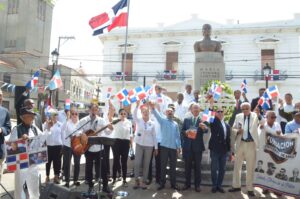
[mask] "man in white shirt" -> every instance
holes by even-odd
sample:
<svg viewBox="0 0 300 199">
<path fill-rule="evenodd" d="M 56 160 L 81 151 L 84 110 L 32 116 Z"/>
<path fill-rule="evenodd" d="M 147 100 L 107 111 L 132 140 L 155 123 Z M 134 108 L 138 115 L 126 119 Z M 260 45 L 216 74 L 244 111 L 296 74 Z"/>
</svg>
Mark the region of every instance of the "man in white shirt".
<svg viewBox="0 0 300 199">
<path fill-rule="evenodd" d="M 103 148 L 104 147 L 100 148 L 100 145 L 93 145 L 89 147 L 89 149 L 85 152 L 86 162 L 85 172 L 87 183 L 88 181 L 89 188 L 89 192 L 91 192 L 93 188 L 94 185 L 93 180 L 93 166 L 95 162 L 95 171 L 96 175 L 94 179 L 99 180 L 100 175 L 99 171 L 100 163 L 100 156 L 104 156 L 104 152 Z M 107 125 L 107 124 L 104 119 L 100 117 L 97 115 L 99 110 L 98 105 L 96 104 L 91 104 L 90 110 L 90 114 L 79 121 L 78 128 L 82 127 L 78 133 L 79 134 L 81 134 L 83 142 L 87 142 L 87 137 L 85 133 L 86 131 L 91 130 L 95 131 L 95 132 L 100 129 Z M 101 159 L 103 160 L 101 164 L 101 175 L 103 186 L 103 187 L 102 191 L 108 193 L 112 192 L 108 186 L 108 184 L 107 171 L 105 159 Z M 113 130 L 113 129 L 112 125 L 108 125 L 109 130 Z M 98 136 L 101 137 L 101 132 L 94 136 Z"/>
<path fill-rule="evenodd" d="M 276 117 L 277 119 L 276 113 L 273 111 L 267 111 L 266 114 L 266 122 L 259 127 L 262 132 L 266 133 L 270 133 L 278 135 L 282 135 L 282 132 L 280 124 L 277 122 L 276 121 Z M 267 194 L 269 194 L 269 190 L 264 188 L 262 193 L 266 195 Z M 259 164 L 258 162 L 262 161 L 263 160 L 258 160 L 257 164 Z M 278 196 L 281 194 L 275 193 Z M 254 172 L 258 172 L 260 171 L 256 171 Z"/>
<path fill-rule="evenodd" d="M 288 121 L 289 122 L 293 120 L 291 119 L 293 119 L 291 115 L 295 108 L 295 105 L 293 103 L 293 98 L 291 93 L 286 93 L 285 96 L 285 104 L 282 99 L 279 99 L 279 110 L 278 110 L 280 117 L 280 124 L 283 134 L 285 133 L 285 127 Z"/>
<path fill-rule="evenodd" d="M 180 119 L 182 121 L 184 120 L 185 116 L 185 115 L 188 111 L 188 106 L 184 101 L 184 97 L 182 93 L 178 93 L 177 96 L 177 101 L 174 103 L 175 107 L 175 111 L 174 115 Z"/>
<path fill-rule="evenodd" d="M 194 96 L 192 92 L 192 86 L 190 84 L 186 84 L 185 89 L 184 96 L 184 100 L 186 104 L 189 104 L 194 101 Z"/>
</svg>

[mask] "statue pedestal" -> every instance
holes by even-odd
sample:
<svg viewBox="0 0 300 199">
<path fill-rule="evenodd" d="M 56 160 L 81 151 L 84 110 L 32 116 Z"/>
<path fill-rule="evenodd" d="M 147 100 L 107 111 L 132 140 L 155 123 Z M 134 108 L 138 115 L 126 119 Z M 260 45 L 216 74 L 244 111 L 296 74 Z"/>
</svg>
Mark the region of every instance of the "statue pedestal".
<svg viewBox="0 0 300 199">
<path fill-rule="evenodd" d="M 219 80 L 223 82 L 225 81 L 225 64 L 221 52 L 196 52 L 195 55 L 194 74 L 193 72 L 194 87 L 195 89 L 199 89 L 207 83 L 207 81 L 214 80 Z"/>
</svg>

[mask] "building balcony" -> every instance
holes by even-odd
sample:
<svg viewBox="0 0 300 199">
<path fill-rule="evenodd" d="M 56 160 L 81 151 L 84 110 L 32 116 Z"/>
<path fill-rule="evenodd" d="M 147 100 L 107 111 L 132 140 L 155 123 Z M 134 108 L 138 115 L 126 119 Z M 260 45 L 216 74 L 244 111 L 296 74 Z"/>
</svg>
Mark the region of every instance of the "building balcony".
<svg viewBox="0 0 300 199">
<path fill-rule="evenodd" d="M 263 71 L 257 70 L 256 70 L 252 73 L 254 74 L 238 73 L 233 73 L 233 71 L 226 71 L 225 74 L 225 78 L 228 82 L 229 81 L 233 79 L 254 79 L 254 81 L 265 81 L 267 77 L 264 75 Z M 283 81 L 287 79 L 289 77 L 286 70 L 282 71 L 278 70 L 273 70 L 273 72 L 268 76 L 268 80 L 271 81 Z"/>
<path fill-rule="evenodd" d="M 125 81 L 138 81 L 139 78 L 138 73 L 132 73 L 131 75 L 127 72 L 125 72 L 124 76 L 122 72 L 114 72 L 116 73 L 112 73 L 112 75 L 110 77 L 111 80 L 114 81 L 122 81 L 123 79 L 123 75 L 125 79 Z"/>
<path fill-rule="evenodd" d="M 157 72 L 156 77 L 157 80 L 161 81 L 168 80 L 166 81 L 171 80 L 184 81 L 185 77 L 184 72 L 183 70 L 180 74 L 178 71 L 174 70 L 163 70 L 165 71 L 161 71 Z"/>
</svg>

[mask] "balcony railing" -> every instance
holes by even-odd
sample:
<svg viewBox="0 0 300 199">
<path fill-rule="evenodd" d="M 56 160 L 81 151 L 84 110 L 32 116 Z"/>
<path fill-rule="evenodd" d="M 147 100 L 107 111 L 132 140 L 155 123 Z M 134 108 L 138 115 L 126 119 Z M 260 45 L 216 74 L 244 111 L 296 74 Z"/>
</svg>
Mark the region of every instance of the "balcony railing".
<svg viewBox="0 0 300 199">
<path fill-rule="evenodd" d="M 138 81 L 139 78 L 138 73 L 132 73 L 131 75 L 126 72 L 125 73 L 124 75 L 125 81 Z M 112 81 L 122 81 L 123 79 L 123 73 L 121 72 L 114 72 L 116 73 L 112 73 L 112 75 L 110 77 Z"/>
<path fill-rule="evenodd" d="M 184 72 L 183 70 L 180 74 L 178 71 L 172 70 L 165 70 L 161 72 L 159 72 L 161 71 L 157 72 L 156 79 L 159 80 L 163 81 L 164 80 L 184 80 L 185 78 Z"/>
<path fill-rule="evenodd" d="M 268 76 L 268 80 L 270 81 L 274 81 L 285 80 L 288 78 L 287 72 L 285 69 L 284 71 L 278 70 L 273 70 L 273 72 Z M 254 77 L 255 81 L 260 80 L 266 80 L 267 76 L 266 78 L 263 72 L 264 71 L 257 70 L 253 73 L 255 73 Z"/>
</svg>

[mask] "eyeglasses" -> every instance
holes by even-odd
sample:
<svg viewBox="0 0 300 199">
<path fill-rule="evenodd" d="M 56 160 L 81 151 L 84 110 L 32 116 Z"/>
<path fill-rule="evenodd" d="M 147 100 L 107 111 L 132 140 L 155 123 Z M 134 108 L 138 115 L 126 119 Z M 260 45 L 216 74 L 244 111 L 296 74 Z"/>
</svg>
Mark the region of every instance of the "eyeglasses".
<svg viewBox="0 0 300 199">
<path fill-rule="evenodd" d="M 120 113 L 120 115 L 126 115 L 126 113 Z"/>
<path fill-rule="evenodd" d="M 71 115 L 78 115 L 78 113 L 71 113 Z"/>
</svg>

